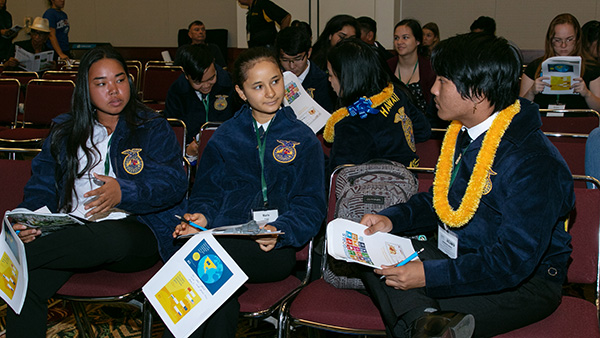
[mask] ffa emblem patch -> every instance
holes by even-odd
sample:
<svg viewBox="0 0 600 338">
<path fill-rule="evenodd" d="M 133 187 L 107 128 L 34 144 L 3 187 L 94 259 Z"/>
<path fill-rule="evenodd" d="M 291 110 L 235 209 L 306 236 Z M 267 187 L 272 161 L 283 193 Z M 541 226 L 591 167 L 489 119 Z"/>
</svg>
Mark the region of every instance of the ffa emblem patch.
<svg viewBox="0 0 600 338">
<path fill-rule="evenodd" d="M 492 186 L 491 175 L 498 175 L 494 171 L 490 169 L 487 174 L 486 176 L 486 180 L 483 192 L 483 195 L 487 195 L 492 190 Z"/>
<path fill-rule="evenodd" d="M 222 111 L 227 108 L 228 104 L 227 100 L 226 100 L 228 97 L 228 95 L 215 95 L 216 99 L 214 103 L 214 108 L 218 111 Z"/>
<path fill-rule="evenodd" d="M 308 88 L 306 89 L 307 93 L 311 96 L 310 97 L 314 99 L 314 94 L 315 88 Z"/>
<path fill-rule="evenodd" d="M 143 170 L 144 164 L 142 159 L 139 153 L 143 150 L 138 148 L 131 149 L 127 149 L 121 153 L 127 155 L 123 162 L 123 166 L 126 172 L 132 175 L 138 174 Z"/>
<path fill-rule="evenodd" d="M 410 148 L 414 152 L 416 152 L 416 149 L 414 137 L 412 122 L 409 117 L 405 114 L 404 107 L 400 107 L 394 118 L 394 123 L 402 122 L 402 126 L 406 140 Z"/>
<path fill-rule="evenodd" d="M 276 141 L 280 143 L 273 151 L 273 156 L 275 160 L 281 163 L 287 163 L 292 162 L 295 158 L 297 153 L 295 147 L 296 145 L 301 144 L 294 141 L 278 140 Z"/>
</svg>

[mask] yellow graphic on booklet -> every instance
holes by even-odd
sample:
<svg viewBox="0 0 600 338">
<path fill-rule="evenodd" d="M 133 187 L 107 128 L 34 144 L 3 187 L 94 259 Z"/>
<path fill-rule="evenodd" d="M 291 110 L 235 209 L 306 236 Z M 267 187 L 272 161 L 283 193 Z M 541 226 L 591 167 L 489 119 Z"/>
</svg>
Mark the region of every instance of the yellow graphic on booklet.
<svg viewBox="0 0 600 338">
<path fill-rule="evenodd" d="M 569 76 L 551 76 L 551 89 L 554 90 L 569 90 L 571 87 L 571 77 Z"/>
<path fill-rule="evenodd" d="M 2 275 L 2 281 L 0 281 L 0 289 L 11 299 L 13 298 L 18 278 L 18 271 L 9 256 L 4 252 L 0 260 L 0 272 Z"/>
<path fill-rule="evenodd" d="M 178 272 L 156 295 L 157 300 L 159 301 L 165 311 L 173 322 L 176 323 L 184 317 L 193 307 L 199 303 L 202 299 L 181 272 Z"/>
</svg>

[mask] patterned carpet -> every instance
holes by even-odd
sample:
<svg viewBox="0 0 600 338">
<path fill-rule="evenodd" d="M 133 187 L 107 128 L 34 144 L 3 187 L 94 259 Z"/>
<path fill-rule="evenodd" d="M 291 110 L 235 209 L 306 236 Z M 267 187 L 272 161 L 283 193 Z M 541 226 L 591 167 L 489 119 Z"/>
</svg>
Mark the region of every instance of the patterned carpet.
<svg viewBox="0 0 600 338">
<path fill-rule="evenodd" d="M 139 308 L 126 304 L 115 303 L 109 305 L 91 304 L 86 307 L 89 318 L 97 337 L 108 338 L 120 338 L 141 337 L 141 316 Z M 81 337 L 76 327 L 76 321 L 71 306 L 62 300 L 51 300 L 49 306 L 47 338 L 74 338 Z M 242 319 L 239 324 L 236 337 L 261 338 L 271 338 L 276 337 L 276 331 L 272 325 L 263 321 L 258 322 Z M 154 316 L 152 338 L 161 338 L 165 327 L 158 316 Z M 0 309 L 0 331 L 4 330 L 6 323 L 5 319 L 7 308 L 7 304 L 1 304 Z M 303 329 L 292 334 L 293 338 L 309 337 L 307 330 Z M 330 337 L 329 334 L 322 337 Z"/>
</svg>

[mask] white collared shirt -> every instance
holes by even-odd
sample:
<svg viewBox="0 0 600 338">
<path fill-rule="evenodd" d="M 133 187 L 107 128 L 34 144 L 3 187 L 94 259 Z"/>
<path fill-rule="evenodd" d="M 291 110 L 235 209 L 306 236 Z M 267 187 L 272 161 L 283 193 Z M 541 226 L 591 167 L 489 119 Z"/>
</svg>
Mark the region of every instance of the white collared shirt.
<svg viewBox="0 0 600 338">
<path fill-rule="evenodd" d="M 80 178 L 76 178 L 74 184 L 74 193 L 72 201 L 72 214 L 77 217 L 87 219 L 85 215 L 89 210 L 84 209 L 84 204 L 92 199 L 83 197 L 84 194 L 101 186 L 96 183 L 93 173 L 117 178 L 109 161 L 108 173 L 106 173 L 106 163 L 109 151 L 109 145 L 112 135 L 108 135 L 106 127 L 96 121 L 94 125 L 93 134 L 93 139 L 88 139 L 86 144 L 91 150 L 93 159 L 92 160 L 93 163 L 99 159 L 98 163 L 87 172 Z M 126 217 L 127 213 L 112 210 L 101 215 L 95 215 L 87 220 L 98 221 L 106 219 L 121 219 Z M 87 160 L 82 149 L 78 148 L 78 154 L 79 168 L 83 168 L 87 165 Z M 93 145 L 97 147 L 98 153 L 93 149 Z"/>
<path fill-rule="evenodd" d="M 477 125 L 470 128 L 463 127 L 467 130 L 467 131 L 472 141 L 473 140 L 474 140 L 481 135 L 487 131 L 491 126 L 498 114 L 498 112 L 494 112 L 493 114 L 488 117 L 488 118 Z"/>
<path fill-rule="evenodd" d="M 298 77 L 301 82 L 303 82 L 307 76 L 309 72 L 311 65 L 310 61 L 308 59 L 307 63 L 307 67 L 306 68 Z"/>
</svg>

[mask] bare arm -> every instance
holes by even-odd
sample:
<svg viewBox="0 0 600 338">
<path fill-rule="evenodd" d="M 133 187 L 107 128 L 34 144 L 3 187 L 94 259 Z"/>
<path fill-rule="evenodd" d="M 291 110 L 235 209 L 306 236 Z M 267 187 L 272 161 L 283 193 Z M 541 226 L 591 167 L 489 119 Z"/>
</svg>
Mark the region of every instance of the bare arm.
<svg viewBox="0 0 600 338">
<path fill-rule="evenodd" d="M 54 50 L 55 50 L 59 57 L 59 59 L 67 60 L 70 58 L 61 50 L 60 46 L 56 37 L 56 29 L 52 28 L 50 28 L 50 32 L 49 39 Z"/>
<path fill-rule="evenodd" d="M 283 29 L 289 27 L 291 23 L 291 16 L 289 13 L 287 16 L 282 19 L 280 25 L 280 29 Z"/>
</svg>

